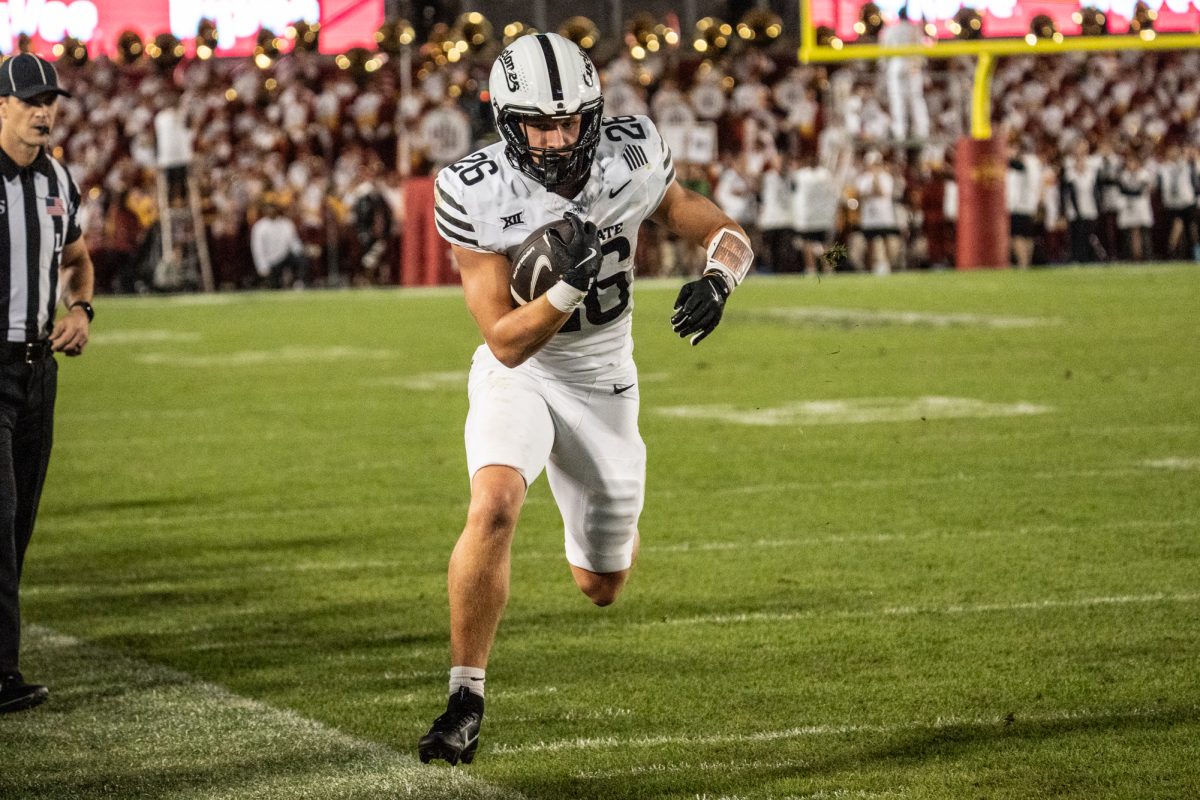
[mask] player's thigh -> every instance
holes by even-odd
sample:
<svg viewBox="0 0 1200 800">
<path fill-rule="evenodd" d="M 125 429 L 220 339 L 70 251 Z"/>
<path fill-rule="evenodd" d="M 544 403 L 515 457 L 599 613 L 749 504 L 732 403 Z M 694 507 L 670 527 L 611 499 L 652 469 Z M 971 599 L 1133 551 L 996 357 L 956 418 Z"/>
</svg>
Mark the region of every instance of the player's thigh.
<svg viewBox="0 0 1200 800">
<path fill-rule="evenodd" d="M 586 409 L 576 425 L 569 429 L 559 429 L 546 472 L 564 521 L 566 554 L 572 565 L 597 573 L 610 573 L 628 569 L 632 563 L 638 522 L 645 495 L 646 451 L 637 426 L 639 402 L 635 377 L 630 381 L 636 385 L 616 395 L 610 386 L 597 387 L 586 402 Z"/>
<path fill-rule="evenodd" d="M 498 365 L 480 364 L 478 359 L 472 369 L 469 384 L 470 403 L 464 434 L 469 475 L 473 478 L 480 469 L 486 466 L 508 466 L 520 473 L 527 486 L 533 483 L 545 467 L 554 439 L 554 424 L 537 381 L 531 377 Z"/>
</svg>

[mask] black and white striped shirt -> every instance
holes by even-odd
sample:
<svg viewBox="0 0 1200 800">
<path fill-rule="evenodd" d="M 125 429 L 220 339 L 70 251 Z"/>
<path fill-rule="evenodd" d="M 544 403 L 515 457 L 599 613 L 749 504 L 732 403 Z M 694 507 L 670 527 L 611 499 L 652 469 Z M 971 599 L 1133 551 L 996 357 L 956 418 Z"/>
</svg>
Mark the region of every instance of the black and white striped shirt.
<svg viewBox="0 0 1200 800">
<path fill-rule="evenodd" d="M 82 233 L 78 221 L 80 194 L 78 188 L 64 167 L 43 150 L 29 166 L 21 168 L 0 148 L 0 175 L 3 179 L 3 191 L 0 195 L 0 314 L 4 314 L 5 342 L 27 342 L 45 338 L 51 333 L 58 296 L 58 274 L 63 247 L 79 239 Z"/>
</svg>

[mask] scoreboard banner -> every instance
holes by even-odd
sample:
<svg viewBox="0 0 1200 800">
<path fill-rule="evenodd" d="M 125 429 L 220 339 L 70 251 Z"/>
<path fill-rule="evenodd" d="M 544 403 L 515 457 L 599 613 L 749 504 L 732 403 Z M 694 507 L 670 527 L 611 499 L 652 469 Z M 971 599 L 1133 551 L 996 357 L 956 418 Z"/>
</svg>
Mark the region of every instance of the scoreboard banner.
<svg viewBox="0 0 1200 800">
<path fill-rule="evenodd" d="M 281 37 L 289 25 L 297 22 L 320 23 L 320 51 L 335 54 L 356 46 L 374 47 L 374 34 L 384 20 L 384 0 L 5 0 L 0 3 L 0 53 L 14 53 L 20 35 L 31 37 L 34 50 L 50 58 L 53 45 L 70 36 L 86 43 L 91 54 L 114 54 L 119 36 L 130 29 L 146 40 L 168 31 L 188 45 L 196 36 L 201 18 L 215 21 L 219 38 L 216 56 L 248 55 L 254 51 L 256 33 L 265 27 Z"/>
<path fill-rule="evenodd" d="M 938 38 L 954 38 L 947 25 L 961 8 L 972 8 L 982 16 L 984 38 L 1021 37 L 1028 33 L 1033 18 L 1044 13 L 1053 19 L 1059 32 L 1067 36 L 1080 34 L 1080 26 L 1072 16 L 1084 8 L 1094 8 L 1106 14 L 1110 33 L 1127 33 L 1137 0 L 993 0 L 874 0 L 887 23 L 895 20 L 901 9 L 907 7 L 909 20 L 925 22 L 936 26 Z M 851 43 L 858 37 L 854 28 L 865 0 L 811 0 L 812 23 L 817 26 L 829 26 L 844 42 Z M 1154 29 L 1160 33 L 1194 33 L 1200 30 L 1200 0 L 1147 0 L 1148 7 L 1157 13 Z"/>
</svg>

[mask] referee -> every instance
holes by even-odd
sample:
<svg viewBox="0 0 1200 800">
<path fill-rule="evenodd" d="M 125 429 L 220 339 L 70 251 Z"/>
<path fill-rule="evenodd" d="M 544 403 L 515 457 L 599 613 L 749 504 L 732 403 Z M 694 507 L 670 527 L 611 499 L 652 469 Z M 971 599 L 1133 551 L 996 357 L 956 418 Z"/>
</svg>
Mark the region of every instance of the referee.
<svg viewBox="0 0 1200 800">
<path fill-rule="evenodd" d="M 45 152 L 57 115 L 59 96 L 71 96 L 59 87 L 54 66 L 34 54 L 23 53 L 0 63 L 0 284 L 0 323 L 5 331 L 0 346 L 0 714 L 40 705 L 49 695 L 46 686 L 27 684 L 18 669 L 20 627 L 19 584 L 24 556 L 31 537 L 51 450 L 57 371 L 54 351 L 79 356 L 87 342 L 92 314 L 93 268 L 77 221 L 81 194 L 64 167 Z M 55 320 L 59 297 L 67 309 L 62 319 Z"/>
</svg>

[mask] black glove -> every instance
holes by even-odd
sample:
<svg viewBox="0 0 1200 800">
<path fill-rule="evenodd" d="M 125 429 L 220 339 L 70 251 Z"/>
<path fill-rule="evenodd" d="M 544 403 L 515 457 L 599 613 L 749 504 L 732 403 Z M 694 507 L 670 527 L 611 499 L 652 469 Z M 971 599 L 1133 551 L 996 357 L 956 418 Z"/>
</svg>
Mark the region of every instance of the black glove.
<svg viewBox="0 0 1200 800">
<path fill-rule="evenodd" d="M 671 320 L 673 330 L 681 337 L 693 336 L 691 344 L 696 345 L 711 333 L 720 322 L 729 292 L 727 283 L 719 275 L 706 275 L 699 279 L 685 284 L 681 289 L 675 303 L 675 313 Z"/>
<path fill-rule="evenodd" d="M 551 230 L 550 235 L 555 238 L 562 247 L 561 265 L 562 279 L 571 286 L 584 292 L 589 291 L 601 268 L 603 257 L 601 253 L 601 245 L 596 225 L 589 221 L 585 222 L 574 214 L 567 212 L 564 217 L 572 226 L 572 236 L 569 242 L 565 242 L 558 230 Z"/>
</svg>

